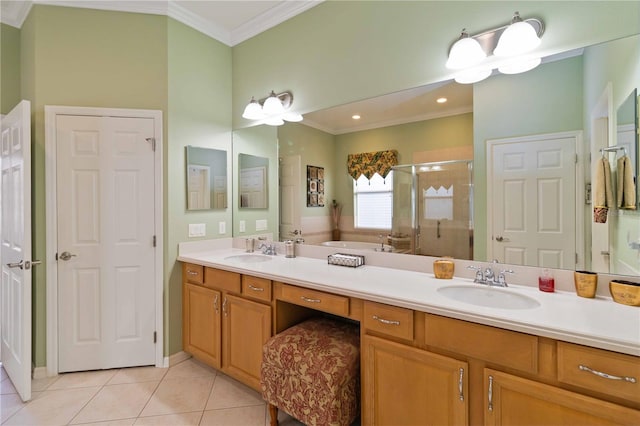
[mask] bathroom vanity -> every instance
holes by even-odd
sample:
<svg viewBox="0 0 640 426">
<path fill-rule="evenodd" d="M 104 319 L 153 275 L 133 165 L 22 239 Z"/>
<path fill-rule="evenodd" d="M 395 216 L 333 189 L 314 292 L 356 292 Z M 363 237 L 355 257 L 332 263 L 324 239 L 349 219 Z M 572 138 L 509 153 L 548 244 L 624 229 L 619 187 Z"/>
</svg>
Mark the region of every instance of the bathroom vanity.
<svg viewBox="0 0 640 426">
<path fill-rule="evenodd" d="M 261 347 L 269 337 L 321 311 L 361 323 L 362 425 L 409 424 L 493 425 L 504 424 L 640 424 L 640 310 L 603 299 L 583 299 L 569 293 L 544 294 L 533 288 L 513 286 L 507 290 L 506 305 L 494 308 L 459 301 L 456 294 L 479 287 L 469 279 L 437 280 L 431 274 L 366 265 L 355 269 L 327 264 L 326 259 L 246 254 L 240 249 L 223 249 L 184 254 L 178 258 L 183 262 L 183 347 L 186 352 L 259 391 Z M 513 295 L 534 301 L 520 309 L 508 306 Z"/>
</svg>

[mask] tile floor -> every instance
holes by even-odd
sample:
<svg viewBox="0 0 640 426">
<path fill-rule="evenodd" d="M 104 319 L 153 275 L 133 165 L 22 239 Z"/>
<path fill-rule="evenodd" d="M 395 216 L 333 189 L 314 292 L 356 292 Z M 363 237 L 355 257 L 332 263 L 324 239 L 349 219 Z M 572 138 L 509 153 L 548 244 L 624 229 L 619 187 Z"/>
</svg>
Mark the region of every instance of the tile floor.
<svg viewBox="0 0 640 426">
<path fill-rule="evenodd" d="M 21 401 L 4 369 L 0 368 L 0 424 L 5 425 L 217 425 L 265 426 L 269 424 L 268 410 L 259 393 L 215 370 L 193 359 L 188 359 L 166 369 L 151 367 L 132 368 L 61 374 L 56 377 L 32 380 L 32 400 L 26 403 Z M 282 426 L 301 426 L 296 420 L 280 412 L 278 417 Z"/>
</svg>

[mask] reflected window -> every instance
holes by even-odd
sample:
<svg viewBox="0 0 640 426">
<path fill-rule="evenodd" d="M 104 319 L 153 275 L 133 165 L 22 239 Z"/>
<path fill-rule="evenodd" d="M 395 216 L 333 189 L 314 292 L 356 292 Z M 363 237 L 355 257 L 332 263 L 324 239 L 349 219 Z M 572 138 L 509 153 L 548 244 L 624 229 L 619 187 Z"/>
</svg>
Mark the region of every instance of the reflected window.
<svg viewBox="0 0 640 426">
<path fill-rule="evenodd" d="M 355 228 L 378 229 L 390 230 L 392 226 L 393 188 L 393 172 L 389 172 L 386 178 L 382 178 L 377 172 L 369 181 L 363 174 L 354 182 L 353 190 L 354 194 L 354 222 Z"/>
</svg>

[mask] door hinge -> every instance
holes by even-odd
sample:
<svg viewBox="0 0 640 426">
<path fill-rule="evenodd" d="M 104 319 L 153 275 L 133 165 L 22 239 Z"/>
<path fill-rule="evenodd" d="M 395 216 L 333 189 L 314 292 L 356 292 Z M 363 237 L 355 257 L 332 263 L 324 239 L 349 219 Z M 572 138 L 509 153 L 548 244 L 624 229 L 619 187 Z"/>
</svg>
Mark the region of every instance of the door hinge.
<svg viewBox="0 0 640 426">
<path fill-rule="evenodd" d="M 155 247 L 157 246 L 157 239 L 155 235 L 154 235 L 152 239 L 152 246 Z"/>
<path fill-rule="evenodd" d="M 575 253 L 575 263 L 578 264 L 578 253 Z"/>
<path fill-rule="evenodd" d="M 153 336 L 153 342 L 154 344 L 157 343 L 157 333 L 158 332 L 154 331 Z"/>
<path fill-rule="evenodd" d="M 579 161 L 579 157 L 577 153 L 575 156 L 575 162 L 577 165 Z"/>
<path fill-rule="evenodd" d="M 55 261 L 58 261 L 58 254 L 56 251 L 55 256 Z"/>
<path fill-rule="evenodd" d="M 152 149 L 155 153 L 156 147 L 156 139 L 154 138 L 145 138 L 145 140 L 151 144 L 152 148 Z"/>
</svg>

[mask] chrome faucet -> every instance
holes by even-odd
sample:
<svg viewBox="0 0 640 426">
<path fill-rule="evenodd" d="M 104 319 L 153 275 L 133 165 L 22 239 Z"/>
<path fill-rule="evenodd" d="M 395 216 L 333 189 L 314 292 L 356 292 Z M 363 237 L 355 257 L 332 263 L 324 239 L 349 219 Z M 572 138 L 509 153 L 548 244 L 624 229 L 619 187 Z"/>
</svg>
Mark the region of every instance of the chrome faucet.
<svg viewBox="0 0 640 426">
<path fill-rule="evenodd" d="M 514 274 L 515 272 L 512 270 L 507 269 L 501 270 L 497 277 L 496 277 L 495 273 L 491 267 L 488 267 L 483 270 L 481 267 L 470 265 L 466 268 L 471 269 L 476 271 L 474 283 L 477 283 L 489 286 L 504 287 L 508 287 L 506 279 L 506 273 Z"/>
<path fill-rule="evenodd" d="M 268 255 L 277 255 L 276 248 L 275 244 L 260 243 L 258 247 L 262 252 L 263 254 Z"/>
</svg>

